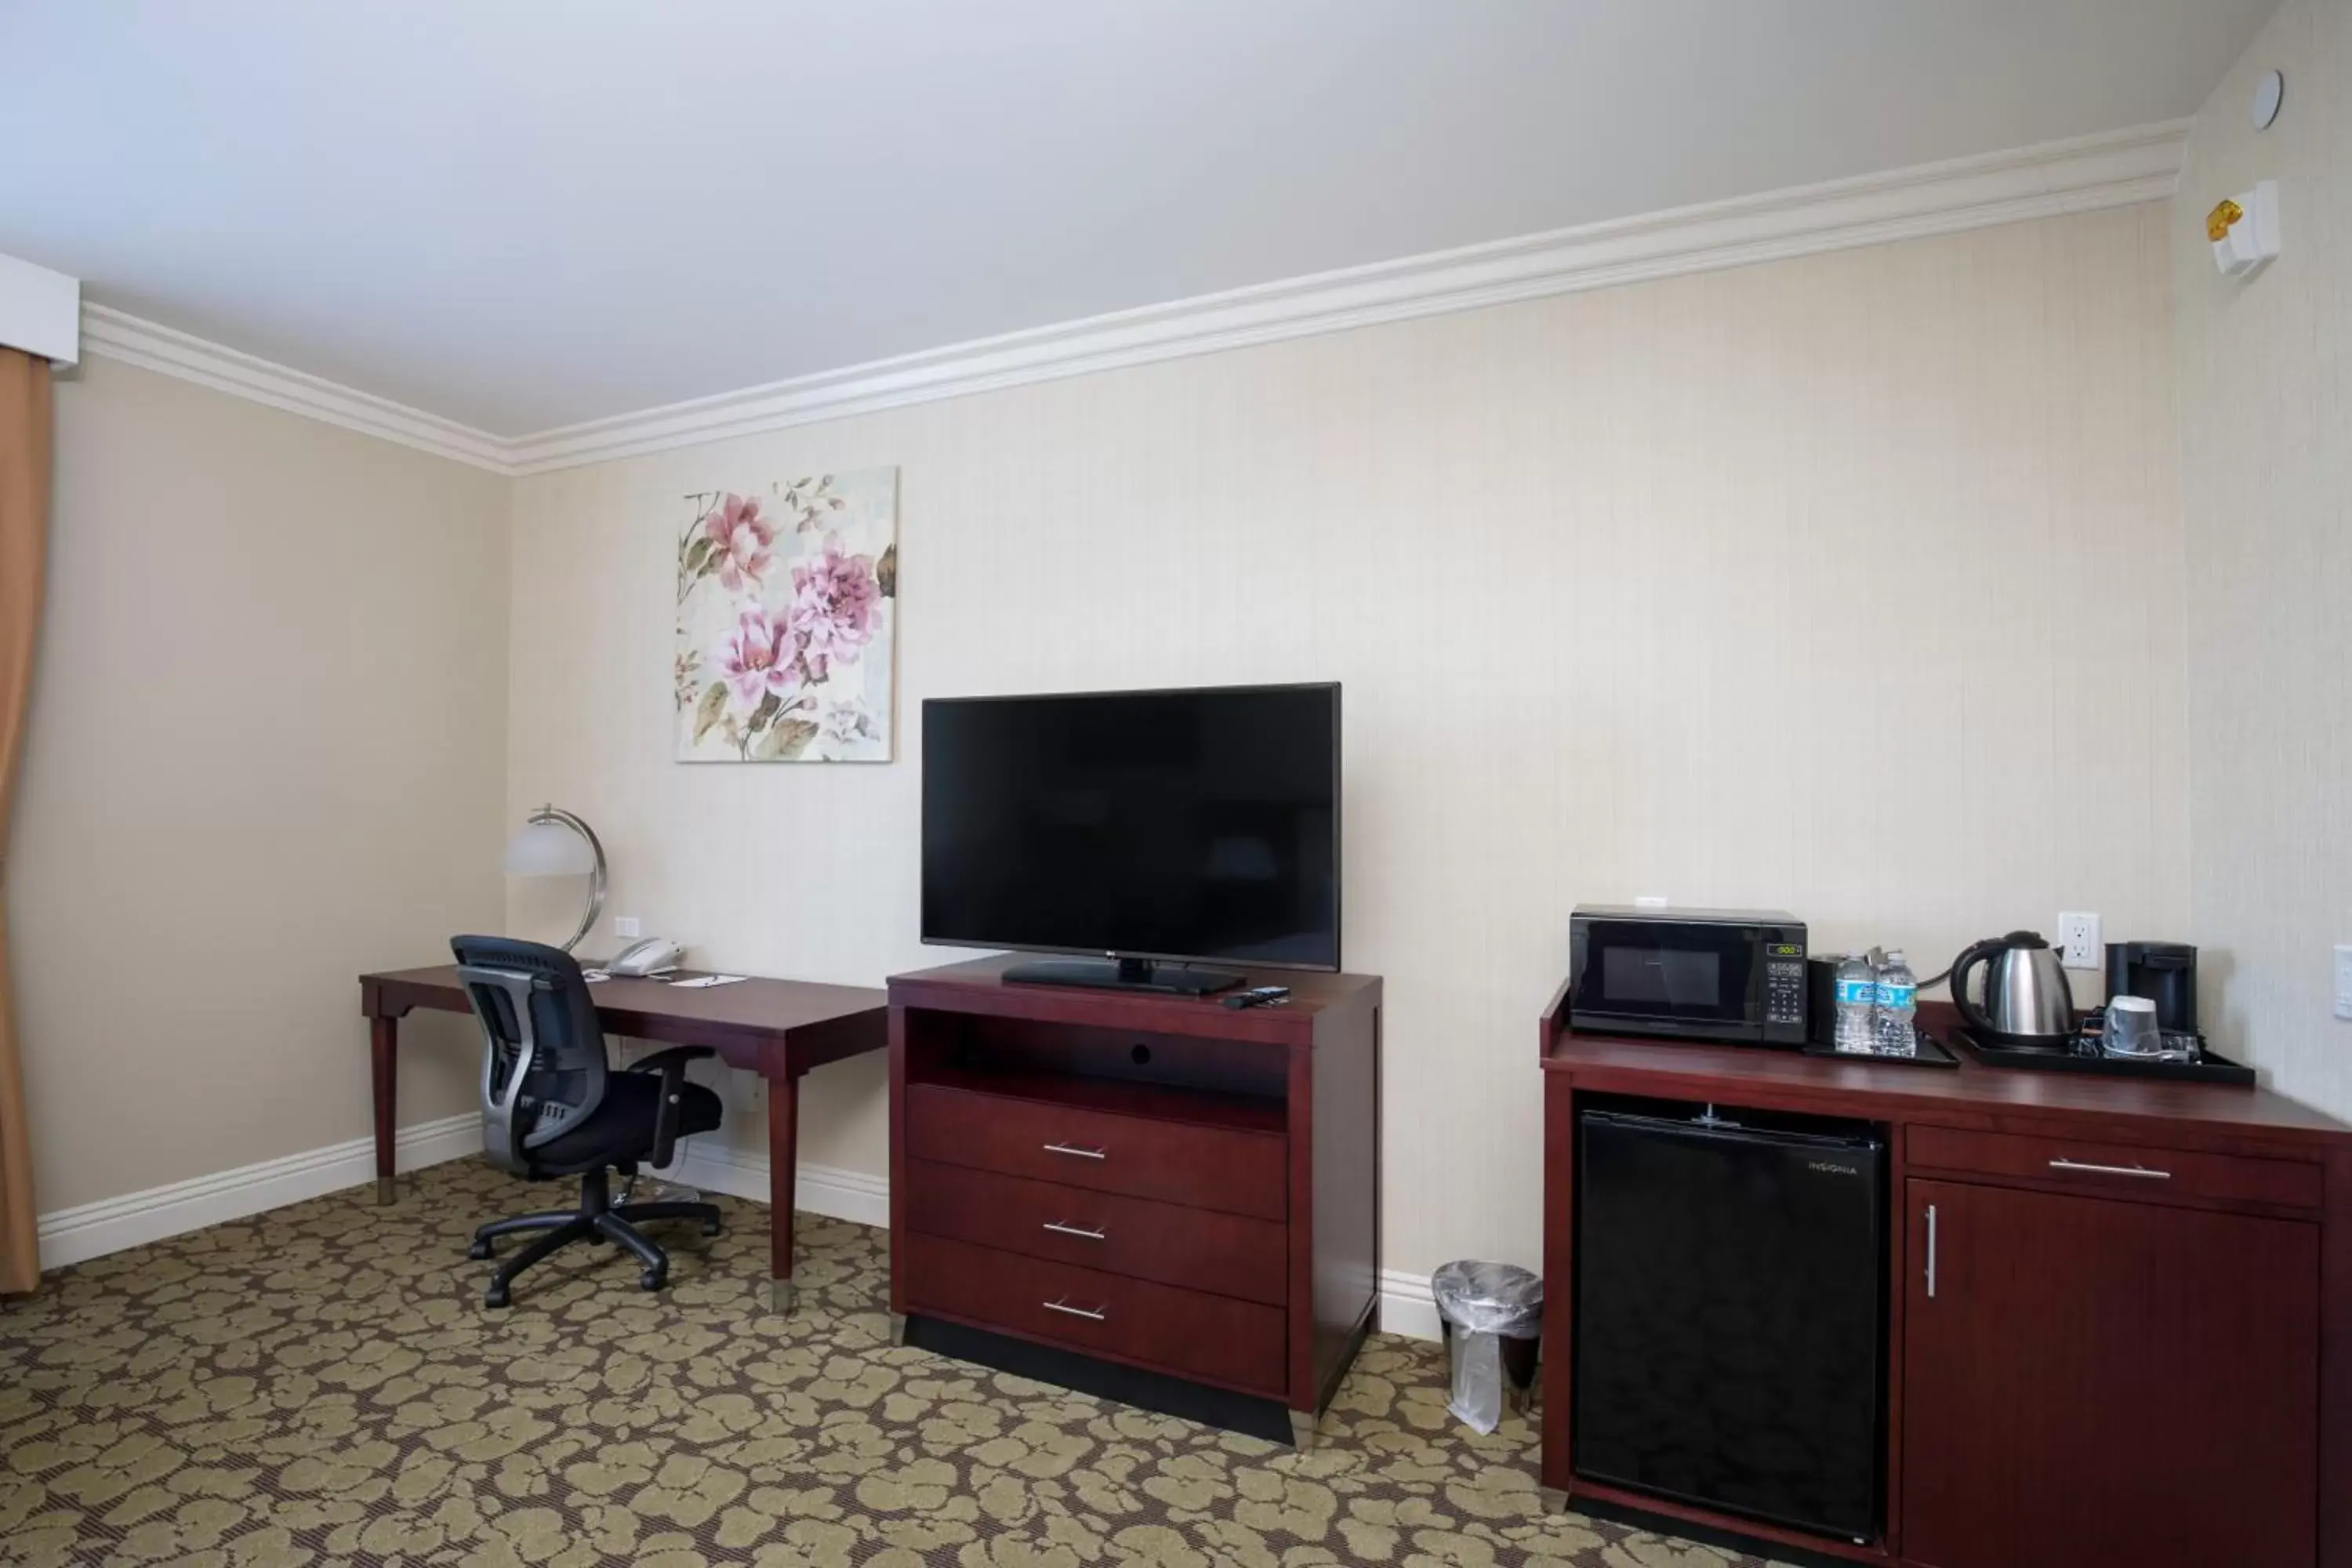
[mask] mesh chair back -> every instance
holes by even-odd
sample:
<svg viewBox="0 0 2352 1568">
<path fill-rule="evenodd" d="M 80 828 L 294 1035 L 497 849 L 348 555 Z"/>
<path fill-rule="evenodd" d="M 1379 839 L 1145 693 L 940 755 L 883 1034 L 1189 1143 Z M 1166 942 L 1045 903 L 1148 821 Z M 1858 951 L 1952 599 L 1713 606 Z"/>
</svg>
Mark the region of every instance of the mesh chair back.
<svg viewBox="0 0 2352 1568">
<path fill-rule="evenodd" d="M 493 1161 L 517 1175 L 537 1174 L 530 1153 L 592 1115 L 604 1098 L 607 1070 L 605 1046 L 592 994 L 578 963 L 562 950 L 539 943 L 488 936 L 460 935 L 451 942 L 462 983 L 485 1036 L 482 1079 L 486 1152 Z"/>
</svg>

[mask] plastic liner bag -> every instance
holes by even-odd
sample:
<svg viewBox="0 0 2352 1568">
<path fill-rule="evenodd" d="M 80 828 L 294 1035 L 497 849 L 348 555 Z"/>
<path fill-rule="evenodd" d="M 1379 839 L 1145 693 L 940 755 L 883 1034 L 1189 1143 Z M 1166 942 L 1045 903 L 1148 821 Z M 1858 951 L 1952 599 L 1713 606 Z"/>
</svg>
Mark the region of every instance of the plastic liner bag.
<svg viewBox="0 0 2352 1568">
<path fill-rule="evenodd" d="M 1440 1315 L 1447 1322 L 1451 1369 L 1450 1414 L 1483 1435 L 1492 1433 L 1499 1423 L 1504 1403 L 1504 1338 L 1524 1342 L 1525 1368 L 1514 1367 L 1522 1381 L 1532 1374 L 1533 1342 L 1540 1336 L 1544 1285 L 1538 1275 L 1512 1265 L 1461 1259 L 1442 1266 L 1432 1278 L 1433 1291 Z"/>
</svg>

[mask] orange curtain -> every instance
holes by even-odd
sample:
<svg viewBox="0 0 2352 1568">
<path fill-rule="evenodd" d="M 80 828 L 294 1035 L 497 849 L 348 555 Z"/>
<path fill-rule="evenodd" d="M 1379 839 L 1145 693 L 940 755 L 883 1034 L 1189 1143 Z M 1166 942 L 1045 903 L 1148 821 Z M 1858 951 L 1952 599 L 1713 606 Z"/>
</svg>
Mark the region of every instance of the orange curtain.
<svg viewBox="0 0 2352 1568">
<path fill-rule="evenodd" d="M 51 370 L 46 360 L 0 347 L 0 1293 L 27 1293 L 38 1285 L 39 1267 L 27 1123 L 9 984 L 5 926 L 5 861 L 11 809 L 26 712 L 42 595 L 51 464 Z"/>
</svg>

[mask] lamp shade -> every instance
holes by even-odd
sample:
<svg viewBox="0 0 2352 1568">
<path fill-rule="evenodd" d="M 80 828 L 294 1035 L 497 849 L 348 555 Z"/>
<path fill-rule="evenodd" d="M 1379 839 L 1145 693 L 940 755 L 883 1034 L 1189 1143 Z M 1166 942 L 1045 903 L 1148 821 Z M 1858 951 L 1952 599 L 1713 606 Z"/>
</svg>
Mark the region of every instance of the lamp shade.
<svg viewBox="0 0 2352 1568">
<path fill-rule="evenodd" d="M 596 857 L 589 843 L 572 830 L 554 821 L 534 821 L 519 829 L 508 842 L 504 856 L 504 869 L 509 875 L 531 877 L 593 874 L 596 868 Z"/>
</svg>

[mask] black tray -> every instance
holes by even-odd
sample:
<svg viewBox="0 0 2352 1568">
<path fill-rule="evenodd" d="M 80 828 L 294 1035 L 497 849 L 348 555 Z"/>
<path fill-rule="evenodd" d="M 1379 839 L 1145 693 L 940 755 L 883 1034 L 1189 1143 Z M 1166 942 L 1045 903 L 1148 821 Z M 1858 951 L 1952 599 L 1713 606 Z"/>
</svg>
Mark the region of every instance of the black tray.
<svg viewBox="0 0 2352 1568">
<path fill-rule="evenodd" d="M 1925 1031 L 1916 1029 L 1916 1053 L 1909 1056 L 1838 1051 L 1832 1045 L 1809 1042 L 1801 1048 L 1801 1054 L 1811 1058 L 1846 1062 L 1905 1065 L 1950 1069 L 1958 1068 L 1959 1061 L 1941 1041 Z"/>
<path fill-rule="evenodd" d="M 2073 1049 L 2005 1045 L 1992 1041 L 1964 1024 L 1953 1031 L 1986 1066 L 2116 1077 L 2253 1087 L 2257 1081 L 2253 1069 L 2238 1064 L 2207 1048 L 2198 1062 L 2140 1060 L 2110 1056 L 2081 1054 Z"/>
</svg>

